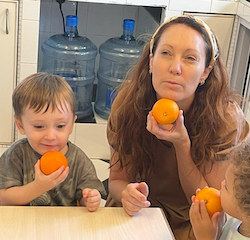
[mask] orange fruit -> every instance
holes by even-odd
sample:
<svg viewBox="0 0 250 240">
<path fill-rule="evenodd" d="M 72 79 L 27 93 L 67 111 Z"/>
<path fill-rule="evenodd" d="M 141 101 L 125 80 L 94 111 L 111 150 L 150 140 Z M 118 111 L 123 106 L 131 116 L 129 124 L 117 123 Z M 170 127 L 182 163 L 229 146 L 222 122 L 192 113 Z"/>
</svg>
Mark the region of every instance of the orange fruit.
<svg viewBox="0 0 250 240">
<path fill-rule="evenodd" d="M 179 114 L 179 108 L 176 102 L 170 99 L 162 98 L 155 103 L 152 109 L 152 114 L 156 121 L 161 124 L 170 124 L 174 122 L 177 118 Z"/>
<path fill-rule="evenodd" d="M 220 196 L 220 191 L 214 188 L 210 187 L 206 188 L 204 188 L 198 192 L 195 198 L 196 199 L 200 200 L 204 200 L 205 202 L 208 213 L 210 216 L 210 217 L 216 212 L 220 212 L 223 210 L 221 205 Z"/>
<path fill-rule="evenodd" d="M 52 173 L 58 169 L 63 165 L 66 167 L 68 166 L 68 162 L 66 157 L 61 152 L 55 151 L 49 151 L 45 153 L 44 153 L 40 160 L 40 167 L 42 172 L 46 175 L 48 175 Z"/>
</svg>

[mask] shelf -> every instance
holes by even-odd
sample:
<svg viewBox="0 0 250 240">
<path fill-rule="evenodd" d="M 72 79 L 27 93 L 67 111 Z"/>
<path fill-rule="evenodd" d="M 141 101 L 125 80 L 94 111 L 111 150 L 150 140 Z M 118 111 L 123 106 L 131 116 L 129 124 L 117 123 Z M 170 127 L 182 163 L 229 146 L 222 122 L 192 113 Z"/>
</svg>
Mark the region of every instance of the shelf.
<svg viewBox="0 0 250 240">
<path fill-rule="evenodd" d="M 127 5 L 144 6 L 159 7 L 163 7 L 163 8 L 167 7 L 167 1 L 165 0 L 156 0 L 152 1 L 134 0 L 78 0 L 78 2 L 98 3 L 106 4 L 110 4 Z M 74 0 L 70 0 L 68 1 L 72 1 Z"/>
</svg>

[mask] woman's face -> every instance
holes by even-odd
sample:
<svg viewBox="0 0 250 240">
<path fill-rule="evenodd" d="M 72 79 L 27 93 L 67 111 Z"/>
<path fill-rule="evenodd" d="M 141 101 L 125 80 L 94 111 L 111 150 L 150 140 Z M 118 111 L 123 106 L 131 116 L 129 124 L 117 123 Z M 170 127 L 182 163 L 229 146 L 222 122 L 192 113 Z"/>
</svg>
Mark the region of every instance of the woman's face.
<svg viewBox="0 0 250 240">
<path fill-rule="evenodd" d="M 153 56 L 150 54 L 150 69 L 152 73 L 152 83 L 157 95 L 157 99 L 164 98 L 169 98 L 177 102 L 180 108 L 184 110 L 187 110 L 191 104 L 194 98 L 196 89 L 200 82 L 208 77 L 212 67 L 205 68 L 205 62 L 206 56 L 205 43 L 199 32 L 183 24 L 175 24 L 166 29 L 163 33 L 160 39 L 156 50 Z"/>
</svg>

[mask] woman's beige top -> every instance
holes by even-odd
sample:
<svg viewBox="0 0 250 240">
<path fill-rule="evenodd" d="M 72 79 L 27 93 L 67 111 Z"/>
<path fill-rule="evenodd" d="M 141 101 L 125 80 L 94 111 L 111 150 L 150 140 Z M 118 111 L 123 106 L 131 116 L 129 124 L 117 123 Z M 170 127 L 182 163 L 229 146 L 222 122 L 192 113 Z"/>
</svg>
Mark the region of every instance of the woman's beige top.
<svg viewBox="0 0 250 240">
<path fill-rule="evenodd" d="M 182 240 L 195 239 L 192 232 L 189 220 L 189 211 L 190 205 L 187 200 L 179 180 L 177 166 L 177 162 L 175 153 L 175 149 L 172 143 L 156 139 L 155 146 L 151 151 L 155 154 L 154 170 L 150 176 L 146 181 L 149 187 L 149 195 L 148 199 L 151 203 L 151 206 L 162 207 L 177 240 Z M 224 149 L 217 153 L 221 155 L 222 159 L 227 159 L 225 154 L 235 145 L 247 136 L 249 132 L 249 126 L 244 117 L 244 115 L 238 105 L 232 104 L 228 109 L 228 119 L 230 119 L 231 127 L 224 136 L 218 136 L 218 139 L 223 139 L 223 144 L 219 144 Z M 108 137 L 116 132 L 111 132 L 110 125 L 108 125 Z M 114 146 L 115 144 L 109 141 L 110 145 Z M 115 108 L 111 110 L 115 112 Z M 114 125 L 113 119 L 112 122 Z"/>
</svg>

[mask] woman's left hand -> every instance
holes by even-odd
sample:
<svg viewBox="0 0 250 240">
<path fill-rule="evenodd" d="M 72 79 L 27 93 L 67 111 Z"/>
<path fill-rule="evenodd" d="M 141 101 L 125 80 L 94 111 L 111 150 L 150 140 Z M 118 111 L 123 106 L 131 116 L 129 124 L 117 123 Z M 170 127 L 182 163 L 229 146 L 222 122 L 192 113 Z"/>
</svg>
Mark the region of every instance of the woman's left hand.
<svg viewBox="0 0 250 240">
<path fill-rule="evenodd" d="M 151 110 L 149 113 L 147 117 L 147 130 L 157 137 L 159 139 L 168 141 L 173 143 L 174 144 L 182 143 L 186 142 L 189 137 L 187 131 L 187 130 L 184 124 L 184 119 L 183 112 L 181 109 L 177 118 L 174 124 L 167 124 L 163 125 L 158 123 L 153 116 Z"/>
</svg>

